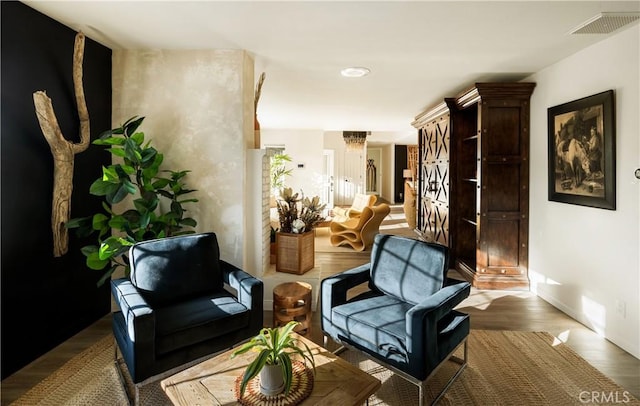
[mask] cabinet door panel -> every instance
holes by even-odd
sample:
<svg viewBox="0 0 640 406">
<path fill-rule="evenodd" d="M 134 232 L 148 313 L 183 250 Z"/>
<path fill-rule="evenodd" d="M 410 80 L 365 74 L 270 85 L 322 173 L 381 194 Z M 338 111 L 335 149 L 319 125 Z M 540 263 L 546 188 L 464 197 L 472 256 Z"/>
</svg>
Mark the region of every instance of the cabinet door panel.
<svg viewBox="0 0 640 406">
<path fill-rule="evenodd" d="M 427 241 L 435 242 L 445 245 L 449 243 L 449 126 L 448 114 L 441 119 L 428 123 L 420 132 L 421 163 L 420 168 L 420 213 L 418 227 Z"/>
<path fill-rule="evenodd" d="M 490 164 L 485 167 L 483 178 L 484 191 L 490 191 L 486 194 L 487 200 L 487 204 L 486 208 L 487 212 L 500 211 L 510 211 L 515 212 L 520 211 L 520 164 Z"/>
<path fill-rule="evenodd" d="M 442 205 L 436 205 L 434 211 L 435 225 L 433 230 L 434 232 L 433 241 L 442 245 L 449 246 L 449 213 L 448 206 Z"/>
<path fill-rule="evenodd" d="M 496 155 L 502 156 L 509 155 L 520 155 L 521 151 L 521 143 L 520 131 L 521 121 L 520 117 L 521 111 L 520 106 L 506 107 L 495 107 L 490 105 L 483 126 L 486 130 L 485 135 L 486 133 L 486 146 L 487 148 L 485 152 L 487 156 Z"/>
<path fill-rule="evenodd" d="M 490 220 L 486 222 L 486 226 L 483 232 L 487 234 L 480 239 L 486 247 L 483 262 L 486 266 L 488 271 L 492 268 L 517 268 L 519 265 L 519 243 L 518 239 L 519 231 L 519 221 L 517 220 Z"/>
</svg>

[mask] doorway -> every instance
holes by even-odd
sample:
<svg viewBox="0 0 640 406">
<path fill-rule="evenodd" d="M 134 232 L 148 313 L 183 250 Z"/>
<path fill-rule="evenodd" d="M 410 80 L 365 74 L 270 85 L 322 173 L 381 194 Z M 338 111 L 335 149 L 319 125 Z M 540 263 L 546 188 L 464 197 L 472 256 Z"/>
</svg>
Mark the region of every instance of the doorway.
<svg viewBox="0 0 640 406">
<path fill-rule="evenodd" d="M 322 183 L 323 181 L 322 189 L 321 202 L 326 204 L 326 210 L 328 211 L 334 207 L 334 150 L 323 150 L 323 162 Z M 325 216 L 329 213 L 323 213 Z"/>
</svg>

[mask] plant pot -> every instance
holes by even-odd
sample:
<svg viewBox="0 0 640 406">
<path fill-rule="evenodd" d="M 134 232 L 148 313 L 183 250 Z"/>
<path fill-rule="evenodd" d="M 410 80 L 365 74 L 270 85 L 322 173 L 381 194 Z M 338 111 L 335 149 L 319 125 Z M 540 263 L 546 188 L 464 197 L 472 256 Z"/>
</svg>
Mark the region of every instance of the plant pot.
<svg viewBox="0 0 640 406">
<path fill-rule="evenodd" d="M 282 369 L 280 365 L 264 365 L 259 375 L 260 379 L 260 392 L 266 396 L 273 396 L 278 394 L 283 391 L 285 386 L 284 382 L 283 373 Z"/>
<path fill-rule="evenodd" d="M 314 267 L 315 234 L 313 230 L 301 234 L 289 233 L 284 233 L 280 232 L 276 233 L 277 254 L 276 263 L 276 271 L 281 272 L 292 273 L 300 275 L 310 270 Z"/>
</svg>

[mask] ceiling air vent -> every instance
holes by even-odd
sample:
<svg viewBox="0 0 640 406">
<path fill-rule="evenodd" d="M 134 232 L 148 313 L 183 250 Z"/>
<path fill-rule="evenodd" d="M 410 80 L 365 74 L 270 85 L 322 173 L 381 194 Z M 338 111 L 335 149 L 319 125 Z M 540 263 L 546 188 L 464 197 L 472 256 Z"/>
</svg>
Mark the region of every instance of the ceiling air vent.
<svg viewBox="0 0 640 406">
<path fill-rule="evenodd" d="M 632 23 L 640 19 L 640 12 L 604 12 L 595 16 L 581 24 L 570 32 L 570 34 L 609 34 L 628 24 Z"/>
</svg>

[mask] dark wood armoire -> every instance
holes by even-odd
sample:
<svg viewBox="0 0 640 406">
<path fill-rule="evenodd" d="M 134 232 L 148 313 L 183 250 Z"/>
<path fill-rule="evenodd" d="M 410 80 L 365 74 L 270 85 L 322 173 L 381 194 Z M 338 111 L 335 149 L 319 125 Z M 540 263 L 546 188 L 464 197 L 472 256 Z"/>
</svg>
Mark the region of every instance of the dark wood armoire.
<svg viewBox="0 0 640 406">
<path fill-rule="evenodd" d="M 419 131 L 418 209 L 417 230 L 423 239 L 449 246 L 451 250 L 451 265 L 478 289 L 528 289 L 529 141 L 529 102 L 535 83 L 513 83 L 477 83 L 470 89 L 441 103 L 417 116 L 413 124 Z"/>
</svg>

